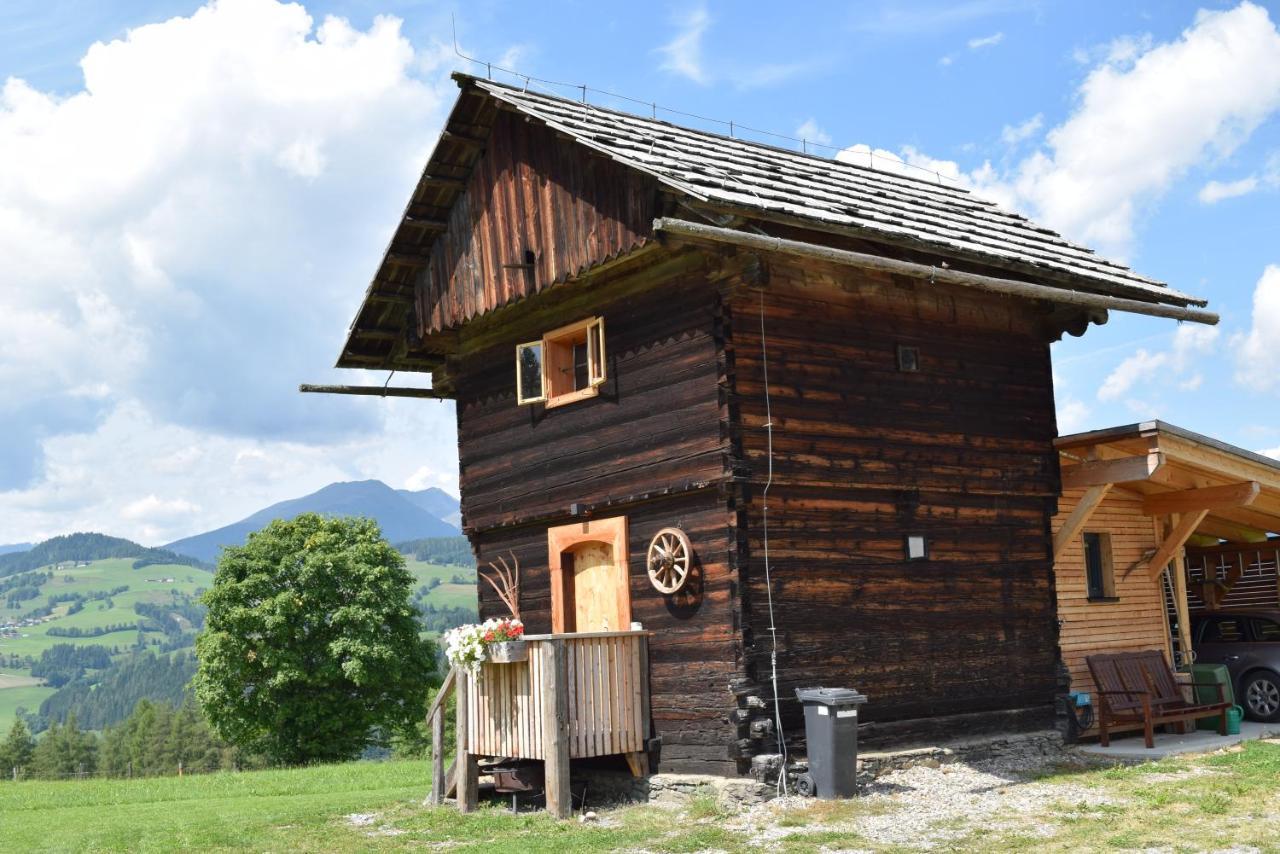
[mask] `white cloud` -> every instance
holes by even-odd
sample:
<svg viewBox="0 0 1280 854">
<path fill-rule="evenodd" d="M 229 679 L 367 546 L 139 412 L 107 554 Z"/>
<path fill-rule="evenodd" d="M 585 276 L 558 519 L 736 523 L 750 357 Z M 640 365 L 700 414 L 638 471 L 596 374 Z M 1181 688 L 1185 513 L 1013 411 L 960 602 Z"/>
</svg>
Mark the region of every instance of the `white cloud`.
<svg viewBox="0 0 1280 854">
<path fill-rule="evenodd" d="M 1249 194 L 1258 188 L 1259 183 L 1256 177 L 1250 176 L 1231 182 L 1225 183 L 1213 180 L 1205 184 L 1198 193 L 1199 200 L 1205 204 L 1214 204 L 1223 200 Z"/>
<path fill-rule="evenodd" d="M 1081 84 L 1071 116 L 1048 132 L 1043 146 L 1008 169 L 999 169 L 988 163 L 976 170 L 956 173 L 975 191 L 1108 254 L 1123 256 L 1129 251 L 1139 213 L 1192 168 L 1232 153 L 1267 118 L 1280 109 L 1280 34 L 1264 8 L 1245 1 L 1229 11 L 1197 13 L 1194 24 L 1173 41 L 1154 45 L 1148 37 L 1120 39 L 1083 58 L 1097 64 Z"/>
<path fill-rule="evenodd" d="M 1017 125 L 1007 125 L 1002 129 L 1001 138 L 1004 143 L 1011 146 L 1019 144 L 1037 134 L 1043 126 L 1043 114 L 1038 114 Z"/>
<path fill-rule="evenodd" d="M 664 58 L 659 67 L 663 70 L 704 85 L 709 82 L 709 76 L 703 67 L 702 50 L 702 37 L 711 23 L 711 18 L 705 6 L 698 6 L 683 15 L 676 21 L 679 31 L 672 40 L 657 50 Z"/>
<path fill-rule="evenodd" d="M 291 496 L 325 475 L 396 478 L 422 464 L 434 441 L 446 450 L 439 469 L 449 471 L 455 445 L 450 418 L 419 419 L 415 441 L 385 441 L 409 415 L 368 401 L 297 394 L 298 382 L 327 380 L 342 337 L 440 125 L 443 103 L 454 92 L 436 47 L 416 51 L 393 18 L 378 17 L 363 31 L 336 17 L 315 24 L 302 5 L 262 0 L 216 0 L 186 16 L 140 27 L 84 53 L 84 89 L 68 93 L 43 92 L 16 78 L 0 86 L 0 389 L 0 542 L 87 528 L 160 539 L 175 533 L 169 521 L 131 521 L 122 510 L 154 494 L 159 508 L 200 507 L 192 527 L 226 523 L 264 503 Z M 108 428 L 126 417 L 142 431 L 138 440 Z M 354 447 L 376 448 L 336 465 L 323 460 Z"/>
<path fill-rule="evenodd" d="M 1280 459 L 1280 446 L 1275 448 L 1260 450 L 1258 453 L 1278 459 Z"/>
<path fill-rule="evenodd" d="M 1099 401 L 1127 400 L 1131 391 L 1144 392 L 1150 387 L 1175 382 L 1184 388 L 1196 388 L 1202 380 L 1194 371 L 1199 357 L 1212 353 L 1220 334 L 1218 328 L 1194 324 L 1182 324 L 1174 332 L 1172 345 L 1169 349 L 1154 352 L 1141 348 L 1120 363 L 1105 379 L 1097 394 Z"/>
<path fill-rule="evenodd" d="M 1081 87 L 1076 110 L 1068 120 L 1047 134 L 1048 149 L 1025 160 L 1011 180 L 1016 194 L 1048 224 L 1084 241 L 1123 255 L 1131 241 L 1139 205 L 1158 196 L 1185 171 L 1206 158 L 1228 154 L 1280 105 L 1280 36 L 1264 9 L 1247 2 L 1227 12 L 1201 12 L 1179 39 L 1141 52 L 1141 46 L 1113 55 L 1089 74 Z"/>
<path fill-rule="evenodd" d="M 1276 345 L 1280 340 L 1280 266 L 1268 265 L 1256 284 L 1253 300 L 1252 323 L 1250 331 L 1233 338 L 1231 343 L 1235 350 L 1237 363 L 1236 380 L 1256 391 L 1268 391 L 1280 386 L 1280 373 L 1277 369 Z"/>
<path fill-rule="evenodd" d="M 978 50 L 998 45 L 1004 40 L 1004 32 L 997 32 L 986 36 L 969 39 L 967 45 L 970 50 Z"/>
<path fill-rule="evenodd" d="M 1252 175 L 1230 182 L 1209 181 L 1203 186 L 1198 195 L 1199 200 L 1205 204 L 1214 204 L 1220 201 L 1249 194 L 1261 188 L 1280 189 L 1280 151 L 1272 153 L 1266 162 L 1260 175 Z"/>
<path fill-rule="evenodd" d="M 794 135 L 798 138 L 820 145 L 827 146 L 831 144 L 832 138 L 817 123 L 815 119 L 810 118 L 795 129 Z"/>
<path fill-rule="evenodd" d="M 77 530 L 103 531 L 154 546 L 233 522 L 275 501 L 301 496 L 334 481 L 379 478 L 394 487 L 424 488 L 435 485 L 457 495 L 456 444 L 441 440 L 433 450 L 429 437 L 451 435 L 452 405 L 417 401 L 369 399 L 384 425 L 377 433 L 333 443 L 309 443 L 221 436 L 171 424 L 155 417 L 136 401 L 121 402 L 94 431 L 52 437 L 43 441 L 46 464 L 39 480 L 26 488 L 0 492 L 0 542 L 31 541 Z M 410 465 L 419 467 L 408 479 L 403 478 Z"/>
<path fill-rule="evenodd" d="M 1083 402 L 1074 398 L 1067 398 L 1057 408 L 1057 418 L 1059 434 L 1064 435 L 1083 431 L 1088 425 L 1088 420 L 1092 412 L 1091 408 Z"/>
</svg>

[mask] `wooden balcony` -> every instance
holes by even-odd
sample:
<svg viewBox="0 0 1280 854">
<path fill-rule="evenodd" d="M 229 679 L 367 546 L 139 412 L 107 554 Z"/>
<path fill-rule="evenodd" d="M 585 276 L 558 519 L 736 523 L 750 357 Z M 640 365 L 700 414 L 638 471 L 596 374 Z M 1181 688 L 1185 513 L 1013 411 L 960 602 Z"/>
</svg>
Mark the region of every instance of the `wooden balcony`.
<svg viewBox="0 0 1280 854">
<path fill-rule="evenodd" d="M 650 726 L 648 678 L 648 631 L 625 631 L 536 635 L 527 636 L 528 660 L 509 664 L 485 663 L 477 675 L 452 670 L 428 716 L 432 724 L 434 776 L 431 801 L 438 804 L 456 783 L 458 808 L 466 812 L 475 807 L 478 760 L 485 756 L 545 761 L 547 809 L 562 817 L 570 814 L 569 761 L 575 759 L 610 755 L 624 755 L 634 775 L 648 774 L 646 745 Z M 444 737 L 444 699 L 452 688 L 457 695 L 455 772 L 445 776 L 439 747 Z"/>
</svg>

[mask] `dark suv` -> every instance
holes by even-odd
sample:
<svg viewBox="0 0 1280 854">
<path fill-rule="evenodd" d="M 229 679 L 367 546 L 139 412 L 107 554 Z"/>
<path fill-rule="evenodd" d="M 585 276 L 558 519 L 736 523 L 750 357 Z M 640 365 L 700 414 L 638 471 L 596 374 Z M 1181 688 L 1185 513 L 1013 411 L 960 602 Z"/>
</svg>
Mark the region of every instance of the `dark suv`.
<svg viewBox="0 0 1280 854">
<path fill-rule="evenodd" d="M 1232 678 L 1238 703 L 1250 719 L 1266 722 L 1280 721 L 1280 610 L 1213 612 L 1192 619 L 1192 638 L 1197 663 L 1225 664 Z"/>
</svg>

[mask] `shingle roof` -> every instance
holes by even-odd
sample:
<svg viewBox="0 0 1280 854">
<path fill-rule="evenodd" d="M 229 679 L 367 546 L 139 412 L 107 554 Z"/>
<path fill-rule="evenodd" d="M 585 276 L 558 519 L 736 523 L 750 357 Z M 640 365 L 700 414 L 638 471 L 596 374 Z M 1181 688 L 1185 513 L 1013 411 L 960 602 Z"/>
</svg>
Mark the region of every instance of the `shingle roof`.
<svg viewBox="0 0 1280 854">
<path fill-rule="evenodd" d="M 868 239 L 916 247 L 1005 267 L 1070 276 L 1099 292 L 1159 303 L 1204 306 L 1208 301 L 1172 289 L 1068 241 L 1055 232 L 1005 210 L 963 188 L 707 132 L 514 87 L 487 80 L 456 75 L 495 98 L 619 162 L 652 175 L 665 185 L 705 202 L 834 227 Z"/>
</svg>

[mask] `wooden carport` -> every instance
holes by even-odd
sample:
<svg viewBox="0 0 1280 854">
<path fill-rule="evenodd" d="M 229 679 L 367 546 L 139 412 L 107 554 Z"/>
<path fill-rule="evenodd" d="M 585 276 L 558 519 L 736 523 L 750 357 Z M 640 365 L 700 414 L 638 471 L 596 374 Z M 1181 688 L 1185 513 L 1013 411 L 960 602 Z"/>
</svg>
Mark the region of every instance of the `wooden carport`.
<svg viewBox="0 0 1280 854">
<path fill-rule="evenodd" d="M 1053 542 L 1061 650 L 1075 690 L 1093 690 L 1083 658 L 1088 654 L 1162 648 L 1175 666 L 1183 664 L 1191 644 L 1186 547 L 1268 543 L 1280 530 L 1280 462 L 1158 420 L 1132 425 L 1060 437 L 1056 442 L 1060 457 L 1063 494 L 1055 520 Z M 1172 598 L 1176 631 L 1171 631 L 1165 604 Z M 1099 596 L 1097 563 L 1110 586 Z M 1092 535 L 1093 557 L 1085 555 Z"/>
</svg>

